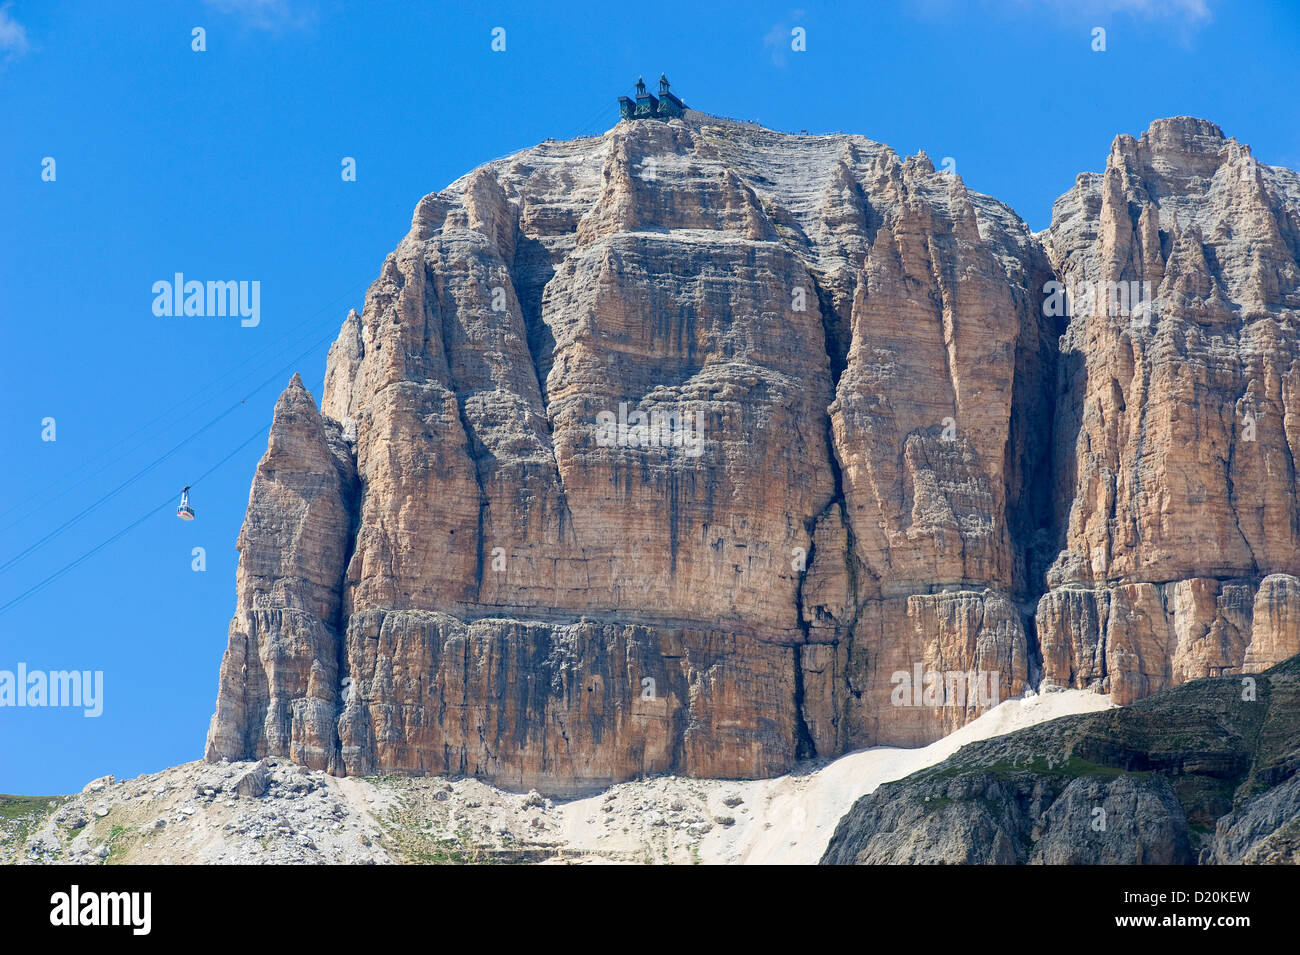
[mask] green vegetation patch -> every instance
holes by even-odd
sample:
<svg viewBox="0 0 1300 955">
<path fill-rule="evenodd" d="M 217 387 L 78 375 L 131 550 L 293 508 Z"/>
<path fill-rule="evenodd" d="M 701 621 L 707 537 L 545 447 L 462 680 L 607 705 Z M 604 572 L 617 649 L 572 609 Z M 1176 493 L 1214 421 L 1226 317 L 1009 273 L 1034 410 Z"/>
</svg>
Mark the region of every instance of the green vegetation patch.
<svg viewBox="0 0 1300 955">
<path fill-rule="evenodd" d="M 108 853 L 104 860 L 104 864 L 120 864 L 127 850 L 135 841 L 134 835 L 130 829 L 121 825 L 114 825 L 110 830 L 105 841 Z"/>
<path fill-rule="evenodd" d="M 0 856 L 5 856 L 20 851 L 32 831 L 40 826 L 49 815 L 71 797 L 65 796 L 25 796 L 0 794 L 0 850 L 6 850 Z"/>
<path fill-rule="evenodd" d="M 16 820 L 46 814 L 67 800 L 67 796 L 25 796 L 0 794 L 0 820 Z"/>
<path fill-rule="evenodd" d="M 1095 763 L 1072 754 L 1068 759 L 1062 761 L 1036 756 L 1024 761 L 1002 759 L 985 766 L 966 764 L 938 767 L 918 773 L 916 778 L 934 780 L 971 775 L 989 775 L 999 779 L 1010 779 L 1025 775 L 1052 776 L 1070 778 L 1091 777 L 1113 779 L 1122 776 L 1146 777 L 1152 775 L 1151 771 L 1130 770 Z"/>
</svg>

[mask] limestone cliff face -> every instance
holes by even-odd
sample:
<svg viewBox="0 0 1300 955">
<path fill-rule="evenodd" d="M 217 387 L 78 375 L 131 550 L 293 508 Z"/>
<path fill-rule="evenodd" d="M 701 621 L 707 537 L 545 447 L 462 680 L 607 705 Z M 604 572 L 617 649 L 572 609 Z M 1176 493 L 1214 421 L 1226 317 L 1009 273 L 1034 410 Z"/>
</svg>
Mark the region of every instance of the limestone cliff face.
<svg viewBox="0 0 1300 955">
<path fill-rule="evenodd" d="M 1260 671 L 1300 651 L 1296 625 L 1300 543 L 1295 456 L 1300 447 L 1300 373 L 1296 332 L 1300 311 L 1300 177 L 1290 170 L 1263 165 L 1211 123 L 1186 117 L 1156 121 L 1142 138 L 1117 137 L 1102 175 L 1084 174 L 1057 205 L 1044 243 L 1063 286 L 1082 290 L 1061 342 L 1056 489 L 1065 538 L 1037 610 L 1046 678 L 1060 684 L 1101 684 L 1122 704 L 1188 679 L 1242 670 Z"/>
<path fill-rule="evenodd" d="M 206 750 L 209 759 L 236 754 L 288 756 L 314 768 L 339 769 L 336 721 L 339 698 L 340 586 L 347 557 L 356 480 L 354 461 L 336 422 L 322 418 L 297 373 L 276 404 L 267 451 L 258 466 L 238 544 L 237 605 L 221 670 L 217 709 L 211 723 Z"/>
<path fill-rule="evenodd" d="M 417 204 L 411 227 L 330 351 L 320 415 L 296 380 L 281 399 L 242 535 L 238 598 L 207 758 L 285 755 L 330 772 L 472 773 L 504 784 L 561 793 L 653 771 L 741 777 L 779 773 L 801 756 L 933 741 L 1039 677 L 1141 694 L 1215 668 L 1267 665 L 1295 649 L 1298 587 L 1295 572 L 1293 485 L 1257 481 L 1227 435 L 1221 403 L 1249 394 L 1261 409 L 1255 447 L 1280 481 L 1290 482 L 1291 349 L 1300 194 L 1295 175 L 1256 164 L 1207 124 L 1166 120 L 1138 142 L 1121 137 L 1105 177 L 1082 176 L 1046 236 L 1034 236 L 1009 209 L 917 158 L 855 136 L 793 136 L 696 117 L 624 123 L 599 138 L 545 144 L 483 167 Z M 1158 276 L 1157 312 L 1141 346 L 1107 319 L 1045 315 L 1043 288 L 1064 277 L 1127 276 Z M 1186 640 L 1155 637 L 1156 609 L 1181 621 Z M 1222 189 L 1220 219 L 1207 218 L 1204 190 Z M 1123 623 L 1128 606 L 1145 608 L 1148 631 Z M 938 691 L 898 684 L 936 673 Z M 1228 182 L 1248 161 L 1256 180 Z M 1283 506 L 1283 525 L 1255 510 Z M 1195 469 L 1160 451 L 1192 455 Z"/>
</svg>

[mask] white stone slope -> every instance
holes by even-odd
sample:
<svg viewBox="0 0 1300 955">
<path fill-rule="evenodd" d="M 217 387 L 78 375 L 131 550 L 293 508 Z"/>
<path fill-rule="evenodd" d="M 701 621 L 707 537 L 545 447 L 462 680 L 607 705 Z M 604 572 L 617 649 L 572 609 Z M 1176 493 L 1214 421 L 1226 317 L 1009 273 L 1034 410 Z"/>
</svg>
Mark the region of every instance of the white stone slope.
<svg viewBox="0 0 1300 955">
<path fill-rule="evenodd" d="M 82 793 L 40 804 L 31 817 L 0 824 L 0 863 L 355 864 L 461 861 L 588 863 L 816 864 L 839 820 L 856 799 L 881 785 L 942 761 L 962 745 L 1063 716 L 1109 708 L 1109 698 L 1084 690 L 1060 690 L 1006 701 L 946 738 L 920 749 L 875 748 L 854 753 L 804 772 L 772 779 L 743 781 L 658 777 L 623 783 L 596 795 L 558 804 L 537 795 L 504 792 L 476 780 L 421 777 L 336 778 L 279 760 L 220 764 L 191 763 L 119 783 L 108 776 L 90 783 Z"/>
<path fill-rule="evenodd" d="M 857 799 L 880 786 L 941 762 L 964 745 L 1060 717 L 1110 708 L 1112 704 L 1106 696 L 1083 690 L 1061 690 L 1006 701 L 952 734 L 925 747 L 910 749 L 878 747 L 851 753 L 809 773 L 743 782 L 710 782 L 710 786 L 745 801 L 725 814 L 736 820 L 731 826 L 716 826 L 702 838 L 698 854 L 702 862 L 732 864 L 815 864 L 820 858 L 840 818 Z M 569 844 L 576 848 L 590 837 L 578 821 L 589 799 L 564 806 Z"/>
</svg>

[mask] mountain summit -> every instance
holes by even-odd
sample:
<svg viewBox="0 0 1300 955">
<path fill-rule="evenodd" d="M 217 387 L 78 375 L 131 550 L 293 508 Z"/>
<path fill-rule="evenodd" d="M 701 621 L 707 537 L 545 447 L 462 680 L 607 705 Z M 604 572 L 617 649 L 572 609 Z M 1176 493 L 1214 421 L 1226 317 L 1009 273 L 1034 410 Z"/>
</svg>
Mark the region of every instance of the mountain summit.
<svg viewBox="0 0 1300 955">
<path fill-rule="evenodd" d="M 339 775 L 396 772 L 475 775 L 507 787 L 564 795 L 648 773 L 755 778 L 873 744 L 920 746 L 957 729 L 995 702 L 1044 683 L 1099 689 L 1123 704 L 1196 677 L 1263 670 L 1300 650 L 1300 527 L 1294 459 L 1300 440 L 1297 320 L 1300 304 L 1300 175 L 1260 163 L 1211 123 L 1180 116 L 1114 142 L 1103 174 L 1084 173 L 1056 204 L 1050 229 L 1034 235 L 1008 206 L 967 189 L 959 177 L 855 135 L 790 135 L 686 112 L 683 118 L 629 119 L 599 138 L 546 143 L 484 166 L 418 203 L 410 228 L 331 348 L 320 411 L 297 377 L 280 398 L 241 534 L 237 597 L 206 754 L 209 761 L 280 756 Z"/>
</svg>

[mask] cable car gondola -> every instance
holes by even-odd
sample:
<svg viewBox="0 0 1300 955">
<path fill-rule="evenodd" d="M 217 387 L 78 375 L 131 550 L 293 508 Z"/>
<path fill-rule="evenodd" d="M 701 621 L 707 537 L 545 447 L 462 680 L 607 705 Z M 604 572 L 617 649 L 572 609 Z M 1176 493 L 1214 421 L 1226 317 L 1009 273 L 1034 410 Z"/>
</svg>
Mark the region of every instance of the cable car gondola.
<svg viewBox="0 0 1300 955">
<path fill-rule="evenodd" d="M 180 503 L 177 510 L 177 516 L 181 519 L 187 521 L 191 521 L 195 519 L 195 510 L 189 505 L 188 492 L 191 486 L 186 486 L 182 491 Z"/>
</svg>

